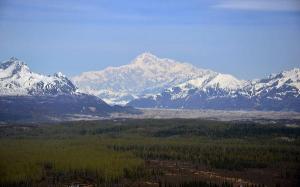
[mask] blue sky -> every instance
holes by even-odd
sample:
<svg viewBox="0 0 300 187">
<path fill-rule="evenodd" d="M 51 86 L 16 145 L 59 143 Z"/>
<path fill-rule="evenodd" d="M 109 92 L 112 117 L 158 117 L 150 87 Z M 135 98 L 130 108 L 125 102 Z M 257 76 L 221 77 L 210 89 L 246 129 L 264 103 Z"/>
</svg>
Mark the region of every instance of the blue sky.
<svg viewBox="0 0 300 187">
<path fill-rule="evenodd" d="M 232 74 L 239 78 L 248 79 L 263 77 L 271 73 L 289 69 L 300 66 L 300 0 L 187 0 L 100 0 L 96 1 L 76 0 L 0 0 L 0 60 L 6 60 L 13 55 L 25 61 L 33 71 L 49 74 L 59 71 L 72 76 L 84 71 L 99 70 L 109 66 L 116 66 L 127 64 L 139 54 L 146 51 L 157 55 L 191 63 L 199 67 L 211 69 L 219 72 Z"/>
</svg>

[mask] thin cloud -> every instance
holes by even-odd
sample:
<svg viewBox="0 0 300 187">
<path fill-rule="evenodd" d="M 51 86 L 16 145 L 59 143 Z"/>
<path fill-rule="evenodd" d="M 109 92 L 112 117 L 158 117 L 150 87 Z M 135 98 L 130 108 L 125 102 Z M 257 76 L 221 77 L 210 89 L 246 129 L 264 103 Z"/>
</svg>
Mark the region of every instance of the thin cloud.
<svg viewBox="0 0 300 187">
<path fill-rule="evenodd" d="M 227 9 L 240 10 L 261 11 L 300 11 L 300 0 L 221 0 L 221 1 L 212 7 L 216 8 Z"/>
</svg>

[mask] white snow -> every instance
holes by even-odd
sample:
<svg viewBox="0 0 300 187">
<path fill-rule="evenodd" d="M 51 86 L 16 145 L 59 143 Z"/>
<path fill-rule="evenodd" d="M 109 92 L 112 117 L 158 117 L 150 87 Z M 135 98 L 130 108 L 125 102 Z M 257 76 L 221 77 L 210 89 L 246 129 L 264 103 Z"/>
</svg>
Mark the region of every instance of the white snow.
<svg viewBox="0 0 300 187">
<path fill-rule="evenodd" d="M 190 64 L 180 62 L 166 58 L 160 58 L 152 54 L 147 52 L 136 57 L 130 64 L 117 67 L 110 67 L 100 71 L 85 72 L 80 75 L 72 78 L 76 85 L 83 91 L 97 96 L 111 104 L 125 104 L 134 98 L 141 97 L 149 97 L 156 98 L 162 91 L 166 91 L 172 94 L 171 99 L 187 98 L 190 90 L 195 89 L 205 91 L 211 88 L 226 91 L 230 97 L 236 97 L 238 92 L 242 96 L 251 97 L 258 96 L 262 93 L 268 92 L 271 89 L 279 89 L 284 86 L 292 86 L 297 90 L 300 95 L 300 69 L 296 68 L 289 71 L 285 71 L 280 74 L 272 74 L 267 79 L 261 80 L 252 80 L 248 81 L 240 80 L 229 74 L 222 74 L 209 70 L 198 68 Z M 173 91 L 177 88 L 181 91 Z"/>
<path fill-rule="evenodd" d="M 219 74 L 216 76 L 204 86 L 207 87 L 214 87 L 221 88 L 227 90 L 237 90 L 242 88 L 246 85 L 246 81 L 240 80 L 239 80 L 233 76 L 228 74 Z"/>
<path fill-rule="evenodd" d="M 130 64 L 117 67 L 110 67 L 100 71 L 85 72 L 80 75 L 73 78 L 74 83 L 82 90 L 88 93 L 91 93 L 108 102 L 118 101 L 112 104 L 125 104 L 134 98 L 134 97 L 148 95 L 154 95 L 158 94 L 166 88 L 169 88 L 195 78 L 207 75 L 208 74 L 215 74 L 212 71 L 198 68 L 188 63 L 182 63 L 166 58 L 159 58 L 150 53 L 143 53 L 134 59 Z M 107 93 L 105 95 L 101 93 Z"/>
<path fill-rule="evenodd" d="M 124 105 L 134 99 L 141 97 L 150 97 L 154 99 L 158 98 L 163 91 L 169 92 L 173 100 L 189 97 L 191 89 L 204 92 L 212 90 L 222 91 L 224 97 L 236 97 L 238 94 L 247 97 L 259 97 L 261 94 L 272 93 L 276 90 L 275 94 L 266 96 L 270 99 L 280 100 L 288 94 L 292 94 L 296 97 L 300 95 L 300 68 L 295 68 L 288 71 L 284 71 L 278 74 L 273 74 L 266 78 L 247 81 L 240 80 L 231 75 L 218 73 L 213 71 L 199 68 L 187 63 L 183 63 L 173 60 L 165 58 L 160 58 L 150 53 L 143 53 L 134 59 L 130 64 L 117 67 L 109 67 L 100 71 L 85 72 L 80 75 L 73 78 L 73 80 L 79 88 L 78 90 L 60 71 L 52 76 L 47 76 L 32 72 L 25 63 L 15 58 L 9 60 L 0 64 L 0 95 L 30 95 L 34 94 L 39 95 L 54 93 L 59 94 L 69 93 L 74 94 L 82 92 L 98 96 L 106 102 L 110 104 L 119 104 Z M 286 87 L 291 88 L 286 91 Z"/>
<path fill-rule="evenodd" d="M 36 73 L 31 72 L 28 66 L 23 62 L 15 58 L 11 58 L 11 59 L 0 64 L 0 95 L 4 96 L 31 95 L 37 94 L 38 95 L 48 94 L 52 92 L 59 94 L 64 93 L 69 90 L 71 94 L 76 92 L 74 85 L 61 73 L 57 73 L 53 76 L 47 76 Z"/>
<path fill-rule="evenodd" d="M 284 71 L 278 74 L 274 74 L 270 75 L 267 79 L 257 80 L 252 82 L 253 92 L 254 90 L 254 95 L 259 95 L 262 93 L 268 92 L 273 89 L 278 89 L 283 88 L 286 86 L 294 87 L 297 91 L 297 94 L 300 94 L 300 70 L 299 68 L 295 68 L 293 69 L 288 71 Z M 282 92 L 284 93 L 276 93 L 279 95 L 286 95 L 286 93 Z"/>
</svg>

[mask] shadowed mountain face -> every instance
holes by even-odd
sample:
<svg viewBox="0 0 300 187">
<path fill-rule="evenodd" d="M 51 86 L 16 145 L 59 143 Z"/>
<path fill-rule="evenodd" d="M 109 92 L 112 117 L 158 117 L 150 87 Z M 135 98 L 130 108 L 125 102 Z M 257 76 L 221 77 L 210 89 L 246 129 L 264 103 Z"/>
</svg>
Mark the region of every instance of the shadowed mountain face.
<svg viewBox="0 0 300 187">
<path fill-rule="evenodd" d="M 71 115 L 75 114 L 88 115 L 105 116 L 114 111 L 114 107 L 110 106 L 97 97 L 88 95 L 81 94 L 79 95 L 73 95 L 43 96 L 4 96 L 0 97 L 0 118 L 5 119 L 9 121 L 22 120 L 51 120 L 51 118 L 58 118 L 62 117 L 66 115 Z"/>
<path fill-rule="evenodd" d="M 28 66 L 23 62 L 15 58 L 11 58 L 10 60 L 3 62 L 0 66 L 0 119 L 4 121 L 26 120 L 30 121 L 35 119 L 40 120 L 48 120 L 52 118 L 59 118 L 68 115 L 84 115 L 105 116 L 112 112 L 137 112 L 129 107 L 110 106 L 98 97 L 78 92 L 77 87 L 65 76 L 61 73 L 57 73 L 52 76 L 47 76 L 31 72 Z"/>
</svg>

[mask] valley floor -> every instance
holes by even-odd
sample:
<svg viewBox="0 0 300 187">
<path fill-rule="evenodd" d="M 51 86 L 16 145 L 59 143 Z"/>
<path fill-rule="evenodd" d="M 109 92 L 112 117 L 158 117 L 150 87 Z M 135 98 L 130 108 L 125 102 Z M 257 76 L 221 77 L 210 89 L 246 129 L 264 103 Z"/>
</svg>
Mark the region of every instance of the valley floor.
<svg viewBox="0 0 300 187">
<path fill-rule="evenodd" d="M 242 110 L 238 111 L 218 110 L 201 110 L 193 109 L 195 110 L 189 109 L 164 109 L 142 108 L 138 108 L 141 112 L 140 114 L 136 114 L 116 113 L 112 114 L 111 118 L 126 118 L 149 119 L 170 119 L 174 118 L 193 119 L 199 118 L 204 119 L 216 120 L 223 121 L 236 121 L 247 120 L 254 121 L 252 120 L 261 121 L 266 120 L 267 123 L 269 123 L 273 120 L 300 120 L 300 112 L 288 112 L 266 111 L 250 111 Z"/>
<path fill-rule="evenodd" d="M 123 119 L 118 119 L 94 121 L 74 121 L 55 124 L 6 124 L 0 125 L 0 186 L 116 186 L 141 187 L 145 186 L 154 187 L 223 186 L 300 186 L 300 120 L 295 119 L 291 120 L 275 119 L 271 121 L 265 120 L 263 124 L 248 120 L 236 121 L 222 121 L 198 119 Z"/>
</svg>

